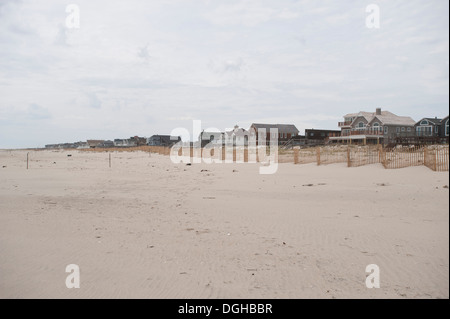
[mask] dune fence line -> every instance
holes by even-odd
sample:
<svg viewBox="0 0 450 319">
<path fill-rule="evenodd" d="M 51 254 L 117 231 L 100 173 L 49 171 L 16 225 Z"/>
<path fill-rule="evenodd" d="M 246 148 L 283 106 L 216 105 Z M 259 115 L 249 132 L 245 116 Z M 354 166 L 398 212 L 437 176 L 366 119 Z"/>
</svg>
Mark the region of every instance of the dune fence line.
<svg viewBox="0 0 450 319">
<path fill-rule="evenodd" d="M 434 171 L 449 171 L 449 150 L 448 146 L 446 147 L 441 147 L 425 148 L 424 153 L 424 165 L 433 170 Z"/>
<path fill-rule="evenodd" d="M 330 146 L 302 149 L 294 149 L 294 163 L 299 164 L 315 162 L 319 165 L 323 165 L 337 163 L 347 163 L 347 167 L 357 167 L 372 164 L 381 163 L 385 169 L 394 169 L 424 165 L 434 171 L 449 171 L 449 145 L 398 147 L 390 149 L 384 148 L 380 145 L 376 146 Z M 302 159 L 308 159 L 303 162 Z M 313 155 L 315 152 L 315 160 Z"/>
<path fill-rule="evenodd" d="M 385 148 L 381 145 L 369 145 L 363 146 L 339 145 L 337 146 L 325 146 L 306 148 L 296 148 L 288 150 L 282 149 L 278 149 L 278 162 L 283 163 L 305 164 L 312 163 L 319 165 L 324 165 L 338 163 L 346 163 L 348 167 L 358 167 L 377 163 L 382 164 L 385 169 L 396 169 L 414 166 L 424 165 L 434 171 L 449 171 L 449 145 L 415 146 L 400 146 L 392 148 Z M 265 159 L 259 158 L 256 149 L 246 148 L 219 148 L 213 149 L 205 148 L 188 147 L 179 149 L 178 155 L 193 158 L 211 158 L 212 161 L 216 160 L 221 161 L 243 163 L 264 161 Z M 140 147 L 118 148 L 102 148 L 86 149 L 82 151 L 107 152 L 117 152 L 140 151 L 159 154 L 167 156 L 171 154 L 171 148 L 162 146 L 138 146 Z"/>
</svg>

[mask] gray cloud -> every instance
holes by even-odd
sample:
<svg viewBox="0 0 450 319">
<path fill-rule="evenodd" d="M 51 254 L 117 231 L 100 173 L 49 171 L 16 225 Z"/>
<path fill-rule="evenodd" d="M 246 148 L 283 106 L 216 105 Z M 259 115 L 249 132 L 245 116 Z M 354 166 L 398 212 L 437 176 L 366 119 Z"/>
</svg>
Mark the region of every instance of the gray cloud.
<svg viewBox="0 0 450 319">
<path fill-rule="evenodd" d="M 48 119 L 52 118 L 52 116 L 48 109 L 45 108 L 37 104 L 33 103 L 31 104 L 30 104 L 27 110 L 27 118 L 31 119 L 32 120 L 41 120 Z"/>
<path fill-rule="evenodd" d="M 99 98 L 98 98 L 96 93 L 92 92 L 88 92 L 86 93 L 85 93 L 88 99 L 88 106 L 91 108 L 96 109 L 100 109 L 102 105 L 102 103 Z"/>
</svg>

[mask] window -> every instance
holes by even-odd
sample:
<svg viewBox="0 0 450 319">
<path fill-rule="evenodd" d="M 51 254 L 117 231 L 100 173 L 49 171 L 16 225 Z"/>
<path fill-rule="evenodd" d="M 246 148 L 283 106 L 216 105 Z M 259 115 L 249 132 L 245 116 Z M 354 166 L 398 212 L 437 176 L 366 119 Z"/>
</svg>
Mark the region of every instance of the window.
<svg viewBox="0 0 450 319">
<path fill-rule="evenodd" d="M 411 132 L 411 127 L 408 127 L 407 130 L 407 132 Z"/>
<path fill-rule="evenodd" d="M 439 131 L 439 126 L 436 125 L 435 128 L 435 133 L 438 133 Z"/>
<path fill-rule="evenodd" d="M 358 128 L 364 128 L 365 126 L 364 122 L 359 122 L 358 124 Z"/>
<path fill-rule="evenodd" d="M 400 127 L 397 127 L 396 130 L 397 133 L 401 132 L 400 131 Z"/>
<path fill-rule="evenodd" d="M 321 136 L 324 137 L 325 137 L 325 133 L 321 133 Z"/>
<path fill-rule="evenodd" d="M 449 136 L 449 122 L 447 119 L 445 126 L 445 135 L 448 136 Z"/>
<path fill-rule="evenodd" d="M 213 141 L 214 139 L 214 135 L 210 135 L 210 141 Z"/>
<path fill-rule="evenodd" d="M 310 133 L 311 138 L 313 135 L 314 137 L 314 133 Z"/>
<path fill-rule="evenodd" d="M 427 125 L 430 123 L 426 120 L 422 120 L 420 123 L 420 125 Z"/>
<path fill-rule="evenodd" d="M 405 127 L 402 127 L 401 130 L 403 132 L 405 132 Z"/>
<path fill-rule="evenodd" d="M 379 123 L 374 123 L 373 126 L 373 130 L 376 134 L 377 133 L 381 130 L 380 125 Z"/>
<path fill-rule="evenodd" d="M 387 133 L 388 133 L 388 126 L 385 126 L 384 128 L 384 132 Z"/>
</svg>

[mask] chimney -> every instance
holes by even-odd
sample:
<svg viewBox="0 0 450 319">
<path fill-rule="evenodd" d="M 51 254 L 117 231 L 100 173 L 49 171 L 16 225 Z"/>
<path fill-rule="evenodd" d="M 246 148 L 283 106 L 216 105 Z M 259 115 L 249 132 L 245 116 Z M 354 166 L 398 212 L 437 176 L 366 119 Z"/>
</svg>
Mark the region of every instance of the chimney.
<svg viewBox="0 0 450 319">
<path fill-rule="evenodd" d="M 376 115 L 381 115 L 381 108 L 376 108 Z"/>
</svg>

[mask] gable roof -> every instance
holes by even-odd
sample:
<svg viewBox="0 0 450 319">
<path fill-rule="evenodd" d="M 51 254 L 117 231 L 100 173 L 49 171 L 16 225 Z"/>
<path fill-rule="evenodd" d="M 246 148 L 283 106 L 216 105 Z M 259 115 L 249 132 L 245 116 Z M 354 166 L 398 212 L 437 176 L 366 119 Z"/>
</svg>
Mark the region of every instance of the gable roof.
<svg viewBox="0 0 450 319">
<path fill-rule="evenodd" d="M 277 128 L 279 133 L 299 133 L 299 131 L 296 127 L 295 125 L 289 124 L 266 124 L 254 123 L 250 126 L 253 127 L 256 129 L 256 130 L 260 128 L 270 129 L 273 128 Z"/>
<path fill-rule="evenodd" d="M 392 113 L 389 115 L 376 115 L 371 122 L 375 119 L 378 119 L 382 124 L 383 125 L 399 125 L 410 126 L 414 126 L 416 122 L 410 117 L 406 116 L 398 116 Z"/>
<path fill-rule="evenodd" d="M 350 117 L 354 118 L 354 121 L 352 123 L 359 117 L 362 117 L 366 119 L 369 124 L 376 116 L 382 116 L 387 118 L 390 117 L 398 117 L 398 116 L 391 112 L 387 111 L 381 111 L 381 115 L 376 115 L 376 112 L 369 112 L 361 111 L 357 113 L 351 113 L 344 116 L 344 118 Z"/>
<path fill-rule="evenodd" d="M 442 119 L 434 118 L 423 118 L 414 124 L 416 124 L 416 125 L 421 123 L 423 120 L 427 120 L 430 123 L 434 125 L 440 125 L 442 121 Z"/>
<path fill-rule="evenodd" d="M 230 131 L 226 131 L 225 134 L 228 136 L 232 136 L 234 134 L 236 136 L 243 136 L 248 135 L 248 131 L 244 129 L 239 127 L 235 127 L 234 129 Z"/>
<path fill-rule="evenodd" d="M 395 125 L 414 126 L 416 122 L 410 117 L 406 116 L 399 116 L 391 112 L 387 111 L 381 111 L 381 115 L 377 115 L 376 112 L 366 112 L 362 111 L 358 113 L 351 113 L 344 116 L 344 118 L 350 117 L 354 118 L 352 125 L 360 117 L 366 119 L 369 124 L 373 122 L 376 119 L 382 123 L 382 125 Z"/>
</svg>

